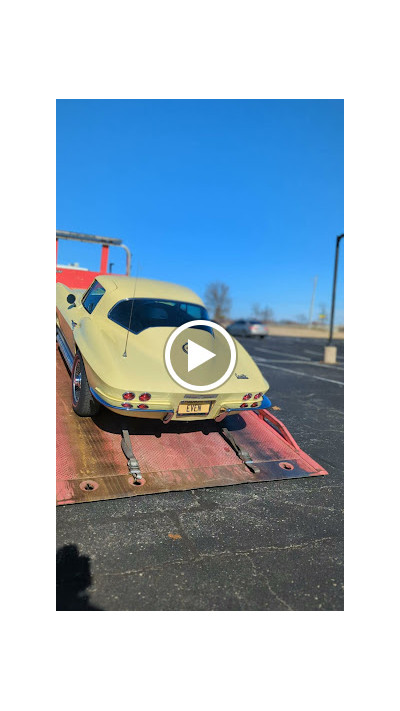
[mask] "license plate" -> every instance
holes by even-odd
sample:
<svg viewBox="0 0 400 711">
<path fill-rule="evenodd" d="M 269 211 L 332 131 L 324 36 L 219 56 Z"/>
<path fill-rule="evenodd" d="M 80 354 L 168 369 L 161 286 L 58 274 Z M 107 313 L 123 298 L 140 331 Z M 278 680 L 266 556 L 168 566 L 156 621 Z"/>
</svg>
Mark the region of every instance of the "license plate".
<svg viewBox="0 0 400 711">
<path fill-rule="evenodd" d="M 210 412 L 211 402 L 201 402 L 189 401 L 187 402 L 181 402 L 178 406 L 177 414 L 182 416 L 184 415 L 189 416 L 199 415 L 206 415 Z"/>
</svg>

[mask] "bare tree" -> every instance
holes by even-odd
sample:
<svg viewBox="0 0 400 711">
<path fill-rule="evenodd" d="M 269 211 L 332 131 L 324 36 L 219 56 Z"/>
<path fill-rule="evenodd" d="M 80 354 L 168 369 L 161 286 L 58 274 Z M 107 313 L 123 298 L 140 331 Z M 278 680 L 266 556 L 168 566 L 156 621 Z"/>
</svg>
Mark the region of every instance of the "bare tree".
<svg viewBox="0 0 400 711">
<path fill-rule="evenodd" d="M 307 316 L 306 318 L 305 314 L 299 314 L 298 316 L 297 314 L 296 320 L 298 323 L 303 324 L 307 323 Z"/>
<path fill-rule="evenodd" d="M 209 310 L 213 312 L 213 317 L 216 322 L 224 321 L 228 316 L 232 302 L 229 293 L 229 286 L 221 282 L 215 282 L 208 285 L 205 295 L 205 302 Z"/>
<path fill-rule="evenodd" d="M 268 307 L 261 308 L 259 303 L 252 304 L 252 314 L 256 319 L 262 320 L 266 322 L 272 320 L 273 314 L 273 310 Z"/>
<path fill-rule="evenodd" d="M 267 322 L 272 321 L 273 317 L 273 313 L 272 309 L 266 306 L 265 306 L 263 310 L 261 312 L 261 316 L 263 320 L 263 321 Z"/>
</svg>

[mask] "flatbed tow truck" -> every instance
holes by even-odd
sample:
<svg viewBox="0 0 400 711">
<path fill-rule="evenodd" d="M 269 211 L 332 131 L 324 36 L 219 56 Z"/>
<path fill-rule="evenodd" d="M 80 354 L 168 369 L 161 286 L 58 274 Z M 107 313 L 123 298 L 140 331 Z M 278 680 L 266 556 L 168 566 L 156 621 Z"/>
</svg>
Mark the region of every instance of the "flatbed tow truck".
<svg viewBox="0 0 400 711">
<path fill-rule="evenodd" d="M 58 505 L 109 499 L 163 492 L 324 475 L 328 473 L 299 447 L 284 425 L 267 409 L 228 415 L 221 421 L 171 422 L 165 424 L 157 420 L 144 420 L 116 415 L 103 408 L 94 418 L 78 418 L 71 408 L 71 381 L 68 361 L 63 353 L 62 336 L 57 332 L 57 485 L 56 496 Z M 130 275 L 131 256 L 129 248 L 118 239 L 68 232 L 56 231 L 56 241 L 63 239 L 95 243 L 102 246 L 100 270 L 96 272 L 70 267 L 56 266 L 56 281 L 72 288 L 88 288 L 97 275 L 107 273 L 109 246 L 119 246 L 126 251 L 126 275 Z"/>
</svg>

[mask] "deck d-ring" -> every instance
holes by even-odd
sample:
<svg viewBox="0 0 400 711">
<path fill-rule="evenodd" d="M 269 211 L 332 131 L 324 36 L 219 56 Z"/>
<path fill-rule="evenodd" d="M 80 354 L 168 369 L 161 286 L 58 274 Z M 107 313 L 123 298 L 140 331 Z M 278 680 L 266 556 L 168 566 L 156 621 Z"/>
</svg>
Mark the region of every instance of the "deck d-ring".
<svg viewBox="0 0 400 711">
<path fill-rule="evenodd" d="M 99 486 L 98 482 L 97 482 L 93 480 L 83 480 L 79 485 L 81 490 L 88 492 L 96 490 Z"/>
<path fill-rule="evenodd" d="M 128 483 L 133 486 L 141 486 L 145 484 L 146 484 L 146 480 L 145 480 L 142 475 L 141 479 L 135 479 L 135 477 L 133 476 L 129 476 L 128 479 Z"/>
</svg>

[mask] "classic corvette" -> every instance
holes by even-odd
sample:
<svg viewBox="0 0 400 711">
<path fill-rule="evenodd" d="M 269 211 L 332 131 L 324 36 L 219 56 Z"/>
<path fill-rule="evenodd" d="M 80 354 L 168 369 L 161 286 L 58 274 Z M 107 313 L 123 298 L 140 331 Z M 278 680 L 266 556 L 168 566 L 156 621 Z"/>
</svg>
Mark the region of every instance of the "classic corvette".
<svg viewBox="0 0 400 711">
<path fill-rule="evenodd" d="M 240 343 L 235 342 L 237 356 L 234 371 L 222 385 L 211 389 L 211 394 L 199 394 L 176 383 L 166 368 L 164 360 L 166 341 L 179 326 L 194 320 L 209 320 L 205 306 L 199 297 L 190 289 L 166 282 L 111 275 L 99 275 L 87 290 L 72 289 L 62 284 L 57 284 L 57 305 L 56 312 L 58 345 L 71 373 L 72 385 L 72 408 L 78 416 L 94 416 L 101 405 L 116 413 L 131 416 L 162 419 L 165 423 L 171 420 L 221 419 L 229 412 L 266 406 L 265 394 L 269 386 L 256 364 Z M 212 325 L 198 332 L 206 345 L 213 336 Z M 204 366 L 212 373 L 213 360 Z"/>
</svg>

